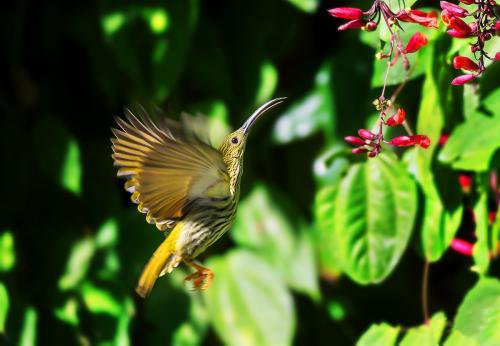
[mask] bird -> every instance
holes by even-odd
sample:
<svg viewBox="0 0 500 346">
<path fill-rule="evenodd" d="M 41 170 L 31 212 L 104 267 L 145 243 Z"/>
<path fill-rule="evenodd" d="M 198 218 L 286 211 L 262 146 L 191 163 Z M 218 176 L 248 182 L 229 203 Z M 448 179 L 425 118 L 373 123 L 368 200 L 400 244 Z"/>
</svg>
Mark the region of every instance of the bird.
<svg viewBox="0 0 500 346">
<path fill-rule="evenodd" d="M 148 296 L 158 278 L 173 271 L 182 262 L 193 268 L 194 272 L 185 277 L 185 281 L 191 284 L 192 289 L 200 291 L 208 288 L 214 276 L 213 272 L 194 259 L 230 229 L 234 221 L 239 200 L 244 154 L 250 129 L 263 114 L 284 101 L 285 97 L 271 99 L 253 112 L 240 128 L 226 136 L 220 145 L 216 148 L 200 136 L 194 122 L 185 117 L 179 122 L 166 118 L 155 120 L 143 109 L 135 115 L 129 109 L 125 109 L 125 118 L 116 117 L 117 128 L 112 128 L 112 145 L 114 165 L 118 167 L 117 176 L 126 179 L 125 188 L 131 195 L 132 202 L 136 203 L 139 212 L 146 214 L 146 221 L 165 233 L 165 238 L 155 251 L 144 268 L 136 286 L 136 293 L 144 299 Z"/>
</svg>

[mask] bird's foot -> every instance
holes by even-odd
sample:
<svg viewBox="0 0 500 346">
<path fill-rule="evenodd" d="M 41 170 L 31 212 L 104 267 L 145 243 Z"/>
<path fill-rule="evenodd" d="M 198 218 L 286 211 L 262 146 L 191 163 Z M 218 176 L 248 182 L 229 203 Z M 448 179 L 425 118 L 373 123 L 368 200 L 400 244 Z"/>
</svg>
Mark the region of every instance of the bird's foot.
<svg viewBox="0 0 500 346">
<path fill-rule="evenodd" d="M 211 270 L 200 265 L 196 263 L 192 262 L 185 261 L 185 263 L 197 270 L 193 273 L 185 277 L 184 282 L 191 282 L 191 289 L 195 291 L 199 291 L 208 289 L 212 281 L 214 274 Z"/>
</svg>

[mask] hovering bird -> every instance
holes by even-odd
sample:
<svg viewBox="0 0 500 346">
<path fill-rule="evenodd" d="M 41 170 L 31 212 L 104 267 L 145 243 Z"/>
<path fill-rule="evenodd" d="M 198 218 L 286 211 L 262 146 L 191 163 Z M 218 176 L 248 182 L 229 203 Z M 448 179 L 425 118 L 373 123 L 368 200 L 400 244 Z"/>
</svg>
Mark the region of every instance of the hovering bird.
<svg viewBox="0 0 500 346">
<path fill-rule="evenodd" d="M 144 298 L 149 294 L 158 277 L 170 272 L 182 262 L 197 270 L 185 278 L 196 291 L 208 288 L 215 274 L 210 270 L 193 260 L 229 230 L 234 220 L 240 193 L 240 183 L 243 170 L 243 157 L 250 129 L 257 119 L 268 110 L 283 102 L 284 98 L 277 98 L 266 103 L 256 110 L 239 129 L 228 135 L 217 149 L 213 147 L 197 135 L 193 124 L 188 121 L 179 123 L 166 119 L 162 122 L 152 120 L 144 110 L 139 118 L 126 109 L 126 120 L 119 118 L 115 119 L 121 129 L 112 129 L 115 136 L 112 140 L 113 157 L 115 165 L 119 167 L 117 177 L 126 177 L 125 189 L 132 193 L 131 200 L 138 205 L 138 210 L 146 215 L 147 222 L 155 225 L 161 231 L 165 231 L 166 238 L 156 250 L 143 270 L 135 291 Z"/>
</svg>

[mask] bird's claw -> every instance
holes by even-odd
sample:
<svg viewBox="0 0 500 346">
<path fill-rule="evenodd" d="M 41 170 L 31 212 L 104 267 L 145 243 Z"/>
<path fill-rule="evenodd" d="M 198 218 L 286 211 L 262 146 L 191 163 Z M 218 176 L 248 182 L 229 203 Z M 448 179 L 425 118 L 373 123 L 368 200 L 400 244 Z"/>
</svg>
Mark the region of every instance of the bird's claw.
<svg viewBox="0 0 500 346">
<path fill-rule="evenodd" d="M 185 277 L 184 281 L 186 282 L 190 282 L 192 286 L 190 287 L 194 291 L 200 291 L 208 289 L 211 283 L 214 276 L 213 272 L 209 270 L 197 270 L 197 271 Z"/>
</svg>

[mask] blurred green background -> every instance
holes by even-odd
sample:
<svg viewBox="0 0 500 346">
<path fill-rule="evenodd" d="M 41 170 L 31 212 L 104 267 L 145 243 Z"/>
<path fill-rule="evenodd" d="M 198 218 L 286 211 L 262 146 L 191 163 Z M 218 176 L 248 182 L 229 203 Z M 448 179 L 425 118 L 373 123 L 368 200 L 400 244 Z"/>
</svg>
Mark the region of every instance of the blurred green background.
<svg viewBox="0 0 500 346">
<path fill-rule="evenodd" d="M 464 168 L 441 164 L 437 179 L 448 180 L 449 189 L 437 191 L 452 214 L 459 210 L 437 250 L 422 251 L 420 230 L 425 214 L 421 201 L 428 196 L 418 175 L 389 154 L 365 165 L 365 158 L 348 155 L 341 138 L 373 123 L 376 113 L 371 103 L 378 95 L 383 70 L 373 59 L 379 36 L 356 31 L 336 32 L 339 22 L 332 19 L 325 9 L 351 2 L 308 0 L 207 1 L 179 0 L 133 2 L 97 0 L 77 3 L 60 1 L 4 3 L 0 16 L 2 43 L 0 62 L 2 69 L 0 97 L 3 198 L 0 219 L 0 343 L 28 345 L 127 345 L 131 344 L 216 345 L 223 343 L 239 345 L 352 345 L 372 323 L 385 321 L 394 325 L 410 326 L 422 324 L 420 289 L 425 252 L 429 261 L 440 261 L 431 266 L 429 296 L 431 313 L 439 310 L 451 317 L 478 276 L 469 270 L 472 261 L 446 249 L 460 223 L 463 198 L 455 175 Z M 181 282 L 187 271 L 184 267 L 159 280 L 150 297 L 144 301 L 133 293 L 140 271 L 162 238 L 130 201 L 112 164 L 110 142 L 113 117 L 123 115 L 123 107 L 158 106 L 175 119 L 182 111 L 210 116 L 213 141 L 235 128 L 261 103 L 278 96 L 288 96 L 288 102 L 265 116 L 252 133 L 247 148 L 238 219 L 233 229 L 200 258 L 216 273 L 211 289 L 203 294 L 188 292 Z M 371 208 L 397 230 L 397 247 L 376 263 L 378 273 L 347 266 L 337 257 L 339 242 L 330 234 L 337 223 L 329 208 L 350 207 L 332 200 L 348 183 L 340 180 L 352 163 L 368 171 L 391 171 L 384 192 Z M 498 103 L 494 65 L 484 77 L 481 97 L 468 97 L 460 88 L 450 89 L 449 55 L 459 50 L 438 30 L 431 36 L 431 44 L 413 58 L 420 61 L 399 101 L 408 111 L 410 124 L 415 127 L 418 109 L 428 107 L 427 124 L 418 125 L 435 143 L 441 132 L 449 133 L 475 109 Z M 497 147 L 490 145 L 483 166 L 474 161 L 472 171 L 483 172 L 498 165 L 490 160 Z M 436 113 L 434 100 L 424 102 L 423 95 L 447 95 L 446 105 Z M 388 202 L 397 190 L 410 191 L 403 204 Z M 399 207 L 409 211 L 409 216 L 392 224 Z M 435 85 L 423 86 L 424 76 L 439 78 Z M 402 70 L 391 75 L 391 84 L 402 81 Z M 498 265 L 492 265 L 489 272 L 498 275 Z M 369 203 L 363 198 L 345 203 Z"/>
</svg>

